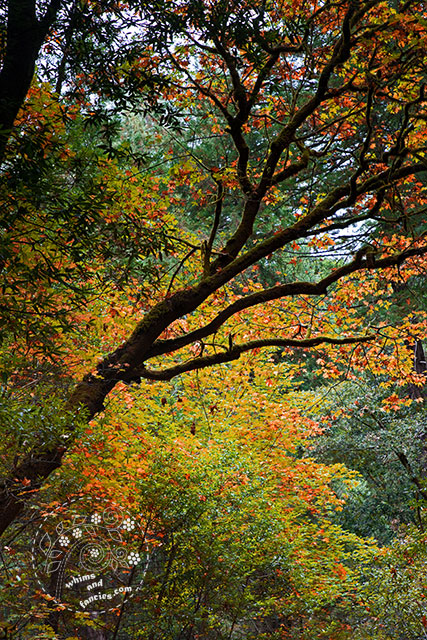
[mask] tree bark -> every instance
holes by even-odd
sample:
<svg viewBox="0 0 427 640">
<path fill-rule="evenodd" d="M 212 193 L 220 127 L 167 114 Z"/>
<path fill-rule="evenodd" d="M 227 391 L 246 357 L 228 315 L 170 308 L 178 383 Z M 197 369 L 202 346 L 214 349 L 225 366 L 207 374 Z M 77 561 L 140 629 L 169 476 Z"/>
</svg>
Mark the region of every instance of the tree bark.
<svg viewBox="0 0 427 640">
<path fill-rule="evenodd" d="M 52 0 L 42 20 L 38 20 L 36 14 L 36 0 L 9 0 L 7 22 L 5 51 L 2 68 L 0 72 L 0 164 L 4 158 L 6 145 L 18 113 L 24 102 L 31 84 L 34 74 L 36 61 L 41 47 L 46 36 L 54 22 L 62 0 Z"/>
<path fill-rule="evenodd" d="M 420 340 L 416 340 L 414 346 L 414 371 L 417 373 L 425 376 L 427 371 L 426 358 L 424 351 L 422 342 Z M 411 383 L 410 388 L 410 395 L 412 399 L 423 398 L 427 397 L 424 388 L 425 385 L 419 386 Z"/>
</svg>

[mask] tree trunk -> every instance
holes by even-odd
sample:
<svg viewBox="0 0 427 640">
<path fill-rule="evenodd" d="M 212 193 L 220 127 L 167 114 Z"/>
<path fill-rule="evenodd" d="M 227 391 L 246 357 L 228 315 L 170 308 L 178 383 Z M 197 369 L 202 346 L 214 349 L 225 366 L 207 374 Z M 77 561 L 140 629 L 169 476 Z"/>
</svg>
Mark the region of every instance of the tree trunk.
<svg viewBox="0 0 427 640">
<path fill-rule="evenodd" d="M 426 375 L 427 367 L 426 362 L 426 358 L 421 340 L 416 340 L 414 347 L 414 371 L 419 374 Z M 422 398 L 426 398 L 425 385 L 419 386 L 412 384 L 410 386 L 410 395 L 412 399 Z"/>
<path fill-rule="evenodd" d="M 33 78 L 35 69 L 35 63 L 44 40 L 54 22 L 62 0 L 51 0 L 44 17 L 39 21 L 36 16 L 36 0 L 9 0 L 8 7 L 6 42 L 4 61 L 0 76 L 0 164 L 3 160 L 7 142 L 19 111 L 25 100 Z"/>
</svg>

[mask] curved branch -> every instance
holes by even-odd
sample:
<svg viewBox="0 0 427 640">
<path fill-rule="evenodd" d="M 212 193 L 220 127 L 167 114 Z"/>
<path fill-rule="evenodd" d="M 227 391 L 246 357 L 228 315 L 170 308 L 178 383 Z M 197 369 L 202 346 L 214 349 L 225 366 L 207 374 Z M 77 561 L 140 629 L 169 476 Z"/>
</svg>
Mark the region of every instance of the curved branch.
<svg viewBox="0 0 427 640">
<path fill-rule="evenodd" d="M 356 336 L 345 338 L 335 338 L 328 336 L 319 336 L 311 338 L 298 340 L 294 339 L 279 338 L 255 340 L 233 346 L 225 352 L 199 357 L 176 366 L 161 370 L 151 370 L 144 367 L 136 371 L 132 372 L 132 376 L 138 376 L 142 378 L 154 380 L 169 380 L 174 377 L 183 373 L 208 367 L 236 360 L 244 353 L 256 349 L 271 347 L 283 347 L 310 348 L 321 344 L 342 345 L 368 342 L 375 338 L 375 334 L 371 334 L 366 336 Z M 124 379 L 125 382 L 129 377 Z"/>
<path fill-rule="evenodd" d="M 157 340 L 146 356 L 147 360 L 157 356 L 178 350 L 191 343 L 202 339 L 214 333 L 230 318 L 237 313 L 263 303 L 289 296 L 300 295 L 318 296 L 327 294 L 327 288 L 347 275 L 368 268 L 380 269 L 398 265 L 410 257 L 427 253 L 427 247 L 409 249 L 393 256 L 377 259 L 373 266 L 369 259 L 369 265 L 365 255 L 371 247 L 367 246 L 359 250 L 351 262 L 333 271 L 319 282 L 315 283 L 300 281 L 279 285 L 260 291 L 239 299 L 230 305 L 216 316 L 211 322 L 206 325 L 177 338 L 165 340 Z"/>
</svg>

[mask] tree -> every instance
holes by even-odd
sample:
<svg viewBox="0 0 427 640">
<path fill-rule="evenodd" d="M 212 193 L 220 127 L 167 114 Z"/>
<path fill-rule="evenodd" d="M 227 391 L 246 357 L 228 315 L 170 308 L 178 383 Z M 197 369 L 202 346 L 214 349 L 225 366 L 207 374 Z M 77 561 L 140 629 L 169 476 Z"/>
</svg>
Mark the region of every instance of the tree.
<svg viewBox="0 0 427 640">
<path fill-rule="evenodd" d="M 2 272 L 6 274 L 0 310 L 3 339 L 23 337 L 35 353 L 42 351 L 54 353 L 58 346 L 57 331 L 70 331 L 77 311 L 114 284 L 118 289 L 124 284 L 131 273 L 141 278 L 153 275 L 153 263 L 160 252 L 171 248 L 172 242 L 167 239 L 167 227 L 162 220 L 162 211 L 142 204 L 145 195 L 144 182 L 134 183 L 132 176 L 120 163 L 121 149 L 117 146 L 113 155 L 106 145 L 104 132 L 98 127 L 87 125 L 75 105 L 62 105 L 47 83 L 34 82 L 15 124 L 15 131 L 5 157 L 5 169 L 0 186 L 0 205 L 3 213 L 0 246 Z M 120 201 L 125 197 L 128 205 L 124 211 Z"/>
<path fill-rule="evenodd" d="M 131 2 L 125 7 L 108 7 L 125 23 L 134 14 L 144 27 L 138 47 L 130 45 L 131 55 L 115 65 L 113 75 L 118 81 L 117 105 L 123 104 L 127 77 L 157 80 L 159 110 L 167 104 L 181 128 L 208 120 L 212 135 L 232 140 L 216 165 L 207 166 L 197 158 L 197 140 L 189 140 L 193 166 L 183 166 L 176 176 L 168 176 L 170 193 L 178 181 L 190 183 L 202 179 L 210 184 L 211 230 L 209 236 L 190 239 L 189 253 L 180 257 L 170 285 L 162 290 L 122 344 L 107 355 L 76 385 L 67 402 L 68 411 L 84 410 L 88 421 L 103 409 L 105 399 L 119 382 L 131 383 L 141 379 L 168 380 L 185 372 L 236 360 L 245 352 L 268 347 L 311 347 L 321 344 L 344 345 L 374 341 L 375 332 L 360 325 L 359 333 L 325 334 L 302 326 L 295 332 L 266 327 L 261 336 L 253 338 L 250 331 L 240 339 L 228 331 L 227 323 L 234 318 L 244 321 L 256 307 L 280 300 L 284 316 L 297 295 L 317 299 L 345 284 L 349 274 L 408 265 L 421 269 L 419 258 L 427 252 L 424 233 L 426 112 L 424 95 L 426 36 L 423 8 L 419 3 L 357 2 L 301 6 L 284 3 L 279 5 L 193 2 L 165 5 L 154 2 L 142 6 Z M 61 462 L 66 446 L 39 449 L 35 446 L 3 481 L 1 499 L 2 531 L 15 519 L 23 507 L 22 482 L 32 492 Z M 327 272 L 315 281 L 291 280 L 283 274 L 275 285 L 248 291 L 243 277 L 286 248 L 298 253 L 302 242 L 313 254 L 325 248 L 330 259 Z M 101 110 L 108 109 L 115 95 L 83 72 L 82 83 L 100 97 Z M 257 234 L 258 219 L 264 219 L 271 207 L 280 213 L 280 220 L 261 239 Z M 8 38 L 16 44 L 23 33 L 15 34 L 16 2 L 9 6 Z M 227 209 L 230 200 L 240 202 L 237 225 L 228 226 Z M 22 77 L 15 108 L 21 106 L 27 87 Z M 3 78 L 2 104 L 14 96 Z M 3 72 L 10 71 L 11 44 L 6 51 Z M 219 312 L 204 315 L 214 300 Z M 4 118 L 3 129 L 10 130 L 10 116 Z M 32 47 L 33 62 L 36 54 L 38 40 Z M 231 299 L 227 287 L 235 287 Z M 196 189 L 194 203 L 201 196 Z"/>
<path fill-rule="evenodd" d="M 320 620 L 332 637 L 351 637 L 341 621 L 357 603 L 358 580 L 364 565 L 378 554 L 376 546 L 333 524 L 334 513 L 343 509 L 332 487 L 338 483 L 348 490 L 358 481 L 340 464 L 327 466 L 298 456 L 298 450 L 319 431 L 317 424 L 300 413 L 290 380 L 282 382 L 293 366 L 245 354 L 239 362 L 188 374 L 176 379 L 169 395 L 164 396 L 164 384 L 144 381 L 139 385 L 118 385 L 103 416 L 83 426 L 60 472 L 41 493 L 42 513 L 52 513 L 59 507 L 64 534 L 73 539 L 68 528 L 76 514 L 65 505 L 92 503 L 99 514 L 111 503 L 138 519 L 149 540 L 147 569 L 142 562 L 129 583 L 140 587 L 131 600 L 114 602 L 119 611 L 102 614 L 95 621 L 113 636 L 151 638 L 175 637 L 224 639 L 232 636 L 285 638 L 297 637 L 307 619 L 314 625 Z M 78 626 L 86 611 L 72 611 L 78 595 L 65 586 L 74 570 L 68 563 L 61 578 L 62 589 L 52 593 L 57 597 L 46 602 L 46 594 L 34 593 L 34 571 L 43 573 L 45 565 L 41 553 L 34 565 L 25 561 L 41 523 L 39 507 L 32 510 L 21 538 L 11 540 L 7 563 L 10 577 L 4 580 L 5 624 L 21 628 L 27 637 L 37 636 L 37 626 L 46 622 L 45 605 L 62 608 L 59 636 L 88 637 Z M 57 523 L 48 517 L 42 531 L 52 534 Z M 105 565 L 93 565 L 94 573 L 105 576 Z M 20 560 L 22 567 L 19 582 L 13 577 Z M 255 378 L 248 377 L 248 366 L 253 365 Z M 274 371 L 274 383 L 265 384 Z"/>
<path fill-rule="evenodd" d="M 424 635 L 427 624 L 425 597 L 426 576 L 425 571 L 425 533 L 410 526 L 400 526 L 395 540 L 390 548 L 386 549 L 368 569 L 365 576 L 365 586 L 362 598 L 364 613 L 360 630 L 354 637 L 388 638 L 401 637 L 416 640 Z"/>
<path fill-rule="evenodd" d="M 146 77 L 142 70 L 136 75 L 123 68 L 138 55 L 139 47 L 131 40 L 123 41 L 123 34 L 141 23 L 137 16 L 137 4 L 119 6 L 114 0 L 102 2 L 102 7 L 89 1 L 72 0 L 68 2 L 61 0 L 42 1 L 38 0 L 4 0 L 0 6 L 1 35 L 0 46 L 0 163 L 4 160 L 7 142 L 13 132 L 17 116 L 29 91 L 36 67 L 45 80 L 50 82 L 55 91 L 77 99 L 80 104 L 92 105 L 86 113 L 90 119 L 95 113 L 106 123 L 111 122 L 102 104 L 96 109 L 94 96 L 100 93 L 110 98 L 113 93 L 116 101 L 128 107 L 133 97 L 140 92 L 141 84 L 146 88 L 150 86 L 153 77 Z M 91 86 L 98 83 L 90 97 L 87 92 L 87 76 L 91 76 Z M 127 82 L 123 84 L 123 71 L 127 77 Z"/>
</svg>

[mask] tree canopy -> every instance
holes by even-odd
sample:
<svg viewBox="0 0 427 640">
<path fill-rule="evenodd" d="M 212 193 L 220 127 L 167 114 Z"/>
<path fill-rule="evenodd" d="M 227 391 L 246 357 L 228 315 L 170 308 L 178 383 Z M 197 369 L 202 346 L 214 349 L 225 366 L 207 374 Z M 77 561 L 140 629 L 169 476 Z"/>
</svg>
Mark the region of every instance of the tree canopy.
<svg viewBox="0 0 427 640">
<path fill-rule="evenodd" d="M 138 1 L 119 2 L 10 0 L 1 4 L 0 168 L 2 300 L 0 304 L 4 401 L 0 411 L 6 427 L 0 490 L 0 531 L 8 531 L 63 462 L 66 470 L 94 424 L 99 431 L 117 397 L 132 408 L 137 385 L 148 397 L 146 413 L 133 422 L 140 426 L 168 404 L 159 383 L 185 388 L 184 399 L 202 378 L 209 397 L 208 375 L 223 377 L 229 393 L 240 386 L 249 398 L 256 389 L 278 385 L 278 404 L 284 402 L 290 380 L 301 395 L 283 419 L 290 430 L 292 412 L 308 393 L 315 413 L 295 412 L 295 420 L 328 421 L 328 445 L 317 442 L 319 461 L 304 469 L 313 482 L 330 464 L 353 463 L 345 451 L 348 418 L 338 404 L 323 406 L 322 387 L 340 381 L 378 384 L 377 409 L 363 414 L 364 434 L 377 429 L 379 411 L 401 411 L 423 397 L 426 318 L 423 285 L 426 262 L 426 85 L 427 17 L 423 3 L 365 0 L 336 2 Z M 213 482 L 209 469 L 237 465 L 243 433 L 231 430 L 230 441 L 196 454 L 191 439 L 199 436 L 198 419 L 180 412 L 183 443 L 156 429 L 150 451 L 136 467 L 154 479 L 163 456 L 171 455 L 177 465 L 170 470 L 173 485 L 184 456 L 196 456 L 202 474 L 182 489 L 183 500 L 199 504 L 193 485 Z M 416 500 L 424 499 L 421 434 L 419 456 L 395 447 L 396 467 L 405 469 Z M 231 478 L 206 500 L 204 519 L 229 500 L 238 502 Z M 252 498 L 259 495 L 262 460 L 248 453 L 248 480 Z M 287 473 L 286 462 L 268 460 L 272 480 L 259 500 L 276 495 L 278 478 Z M 293 508 L 291 520 L 314 509 L 311 490 Z M 227 401 L 217 399 L 201 406 L 207 423 Z M 365 469 L 377 483 L 381 472 L 367 453 Z M 279 445 L 298 459 L 298 436 Z M 333 473 L 319 483 L 333 504 Z M 272 408 L 259 390 L 269 429 L 273 429 Z M 336 526 L 324 509 L 324 527 L 345 526 L 352 513 Z M 241 568 L 239 579 L 264 592 Z M 259 597 L 265 618 L 277 611 Z M 326 587 L 325 603 L 335 601 L 333 583 Z M 139 428 L 131 421 L 128 443 L 133 443 Z M 252 408 L 245 417 L 255 425 L 260 418 Z M 413 514 L 404 496 L 399 514 Z M 183 526 L 184 536 L 197 525 L 189 518 Z M 157 513 L 157 530 L 171 505 Z M 343 543 L 337 542 L 336 555 L 344 561 Z M 272 529 L 283 516 L 279 502 Z M 307 430 L 300 447 L 311 449 Z M 336 483 L 351 482 L 342 470 Z M 291 554 L 298 556 L 299 542 L 294 540 Z M 262 522 L 252 535 L 263 538 Z M 184 557 L 192 548 L 178 545 Z M 203 633 L 205 621 L 191 633 Z M 155 485 L 143 495 L 157 495 Z M 341 458 L 329 446 L 334 441 Z M 265 517 L 266 506 L 254 518 Z"/>
</svg>

